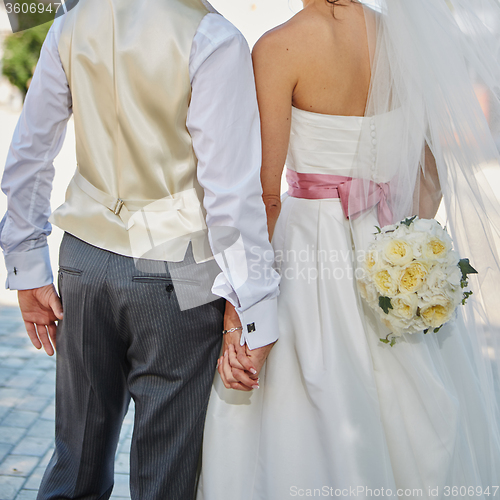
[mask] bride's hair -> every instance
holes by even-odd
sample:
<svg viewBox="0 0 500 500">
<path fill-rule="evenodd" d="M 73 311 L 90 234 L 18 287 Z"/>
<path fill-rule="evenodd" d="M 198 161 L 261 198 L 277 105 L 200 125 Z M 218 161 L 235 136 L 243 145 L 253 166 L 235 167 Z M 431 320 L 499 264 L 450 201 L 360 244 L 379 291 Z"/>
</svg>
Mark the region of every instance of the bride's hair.
<svg viewBox="0 0 500 500">
<path fill-rule="evenodd" d="M 346 6 L 345 4 L 339 3 L 342 0 L 326 0 L 326 2 L 332 5 L 332 9 L 333 11 L 336 6 Z M 356 2 L 358 0 L 349 0 L 352 2 Z M 334 14 L 333 14 L 334 16 L 336 15 Z"/>
</svg>

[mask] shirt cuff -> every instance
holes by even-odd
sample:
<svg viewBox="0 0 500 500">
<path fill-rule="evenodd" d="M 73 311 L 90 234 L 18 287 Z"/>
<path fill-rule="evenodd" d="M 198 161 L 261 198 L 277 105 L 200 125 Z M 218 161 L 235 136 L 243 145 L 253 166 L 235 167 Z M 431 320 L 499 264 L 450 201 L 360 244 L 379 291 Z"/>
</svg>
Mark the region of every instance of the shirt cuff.
<svg viewBox="0 0 500 500">
<path fill-rule="evenodd" d="M 265 299 L 242 312 L 236 309 L 243 327 L 241 338 L 241 345 L 247 344 L 248 348 L 251 350 L 266 346 L 278 340 L 279 335 L 277 307 L 277 297 L 270 299 Z"/>
<path fill-rule="evenodd" d="M 6 288 L 13 290 L 24 290 L 38 288 L 53 283 L 53 278 L 50 260 L 49 248 L 48 245 L 24 252 L 10 253 L 4 256 L 7 269 L 7 273 Z"/>
</svg>

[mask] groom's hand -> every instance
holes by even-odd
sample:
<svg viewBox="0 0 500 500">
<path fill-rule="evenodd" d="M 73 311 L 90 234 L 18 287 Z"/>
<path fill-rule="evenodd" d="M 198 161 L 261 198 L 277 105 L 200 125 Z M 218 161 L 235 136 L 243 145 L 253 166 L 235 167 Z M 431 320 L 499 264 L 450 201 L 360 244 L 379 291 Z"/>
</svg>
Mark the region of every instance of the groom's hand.
<svg viewBox="0 0 500 500">
<path fill-rule="evenodd" d="M 247 358 L 255 369 L 257 373 L 256 372 L 256 376 L 259 376 L 265 362 L 275 343 L 273 343 L 262 347 L 251 350 L 245 345 L 245 353 Z M 236 366 L 236 362 L 233 363 L 231 359 L 230 360 L 232 366 Z M 236 361 L 240 361 L 240 357 L 238 356 Z"/>
<path fill-rule="evenodd" d="M 27 332 L 34 346 L 38 349 L 44 348 L 46 352 L 49 356 L 53 356 L 56 345 L 56 334 L 57 326 L 55 322 L 63 318 L 63 311 L 61 301 L 53 284 L 30 290 L 22 290 L 18 291 L 18 299 L 22 315 Z"/>
<path fill-rule="evenodd" d="M 222 355 L 218 361 L 218 370 L 225 387 L 237 390 L 248 391 L 258 387 L 258 370 L 253 366 L 253 362 L 246 354 L 246 346 L 240 346 L 241 330 L 241 323 L 238 315 L 234 307 L 227 301 L 224 319 L 224 329 L 229 330 L 235 328 L 240 329 L 224 335 Z M 229 359 L 238 357 L 241 361 L 236 366 L 232 366 Z"/>
</svg>

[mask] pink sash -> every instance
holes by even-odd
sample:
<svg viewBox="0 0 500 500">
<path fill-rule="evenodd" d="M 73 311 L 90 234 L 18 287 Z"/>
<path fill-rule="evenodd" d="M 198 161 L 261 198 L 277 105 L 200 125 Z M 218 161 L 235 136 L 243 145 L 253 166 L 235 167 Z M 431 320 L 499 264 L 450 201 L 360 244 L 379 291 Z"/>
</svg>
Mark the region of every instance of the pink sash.
<svg viewBox="0 0 500 500">
<path fill-rule="evenodd" d="M 372 208 L 378 204 L 378 219 L 382 227 L 392 223 L 392 213 L 387 201 L 389 190 L 389 183 L 381 183 L 343 176 L 326 174 L 306 174 L 287 169 L 286 179 L 289 185 L 288 194 L 293 197 L 309 199 L 339 198 L 346 218 L 356 219 L 364 211 Z"/>
</svg>

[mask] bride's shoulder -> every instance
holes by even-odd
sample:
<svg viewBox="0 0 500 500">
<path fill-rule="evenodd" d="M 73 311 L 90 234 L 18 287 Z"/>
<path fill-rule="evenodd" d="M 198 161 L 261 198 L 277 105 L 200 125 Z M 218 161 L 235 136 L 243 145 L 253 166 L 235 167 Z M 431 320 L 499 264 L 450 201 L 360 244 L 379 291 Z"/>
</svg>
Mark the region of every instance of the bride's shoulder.
<svg viewBox="0 0 500 500">
<path fill-rule="evenodd" d="M 267 32 L 258 40 L 253 49 L 253 54 L 254 58 L 272 58 L 279 58 L 285 54 L 293 57 L 296 62 L 305 48 L 318 31 L 318 24 L 316 20 L 305 14 L 301 11 L 286 22 L 274 28 Z"/>
</svg>

